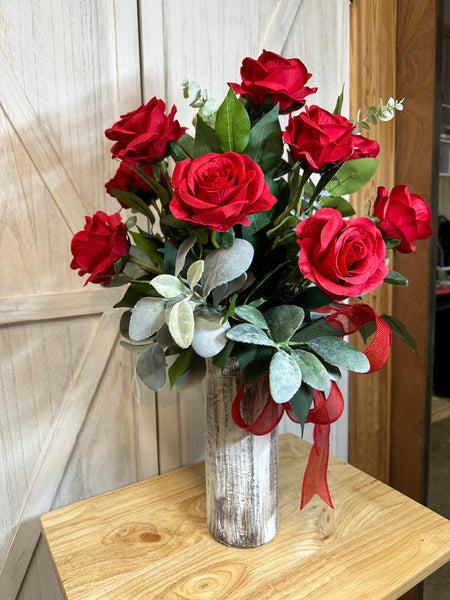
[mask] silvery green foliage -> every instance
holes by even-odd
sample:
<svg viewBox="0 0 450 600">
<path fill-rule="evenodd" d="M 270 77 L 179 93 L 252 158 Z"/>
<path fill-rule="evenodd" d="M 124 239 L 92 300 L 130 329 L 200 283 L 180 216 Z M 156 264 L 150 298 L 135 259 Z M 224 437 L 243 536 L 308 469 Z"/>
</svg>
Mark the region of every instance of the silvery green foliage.
<svg viewBox="0 0 450 600">
<path fill-rule="evenodd" d="M 212 252 L 205 258 L 204 265 L 204 270 L 201 282 L 202 282 L 203 296 L 207 297 L 212 290 L 221 285 L 229 282 L 239 277 L 249 269 L 254 255 L 254 250 L 252 245 L 244 239 L 236 239 L 232 247 L 228 249 L 221 247 Z"/>
<path fill-rule="evenodd" d="M 195 325 L 192 343 L 192 347 L 198 355 L 205 358 L 214 356 L 220 352 L 225 346 L 227 342 L 227 338 L 226 333 L 230 326 L 227 320 L 222 326 L 223 313 L 208 307 L 204 307 L 195 312 Z"/>
<path fill-rule="evenodd" d="M 160 345 L 156 343 L 146 350 L 140 357 L 137 363 L 136 372 L 145 385 L 149 388 L 155 391 L 159 391 L 164 387 L 166 379 L 166 359 L 164 349 Z"/>
</svg>

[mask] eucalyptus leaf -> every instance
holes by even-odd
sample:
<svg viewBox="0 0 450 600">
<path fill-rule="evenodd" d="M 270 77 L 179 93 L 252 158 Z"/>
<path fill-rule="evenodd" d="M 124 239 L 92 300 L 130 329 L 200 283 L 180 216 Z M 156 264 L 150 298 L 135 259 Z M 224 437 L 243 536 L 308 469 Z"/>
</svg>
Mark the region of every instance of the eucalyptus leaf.
<svg viewBox="0 0 450 600">
<path fill-rule="evenodd" d="M 329 394 L 331 386 L 330 378 L 326 368 L 318 358 L 310 352 L 309 352 L 300 349 L 293 351 L 292 356 L 299 366 L 302 376 L 302 380 L 304 381 L 313 388 L 326 392 L 326 397 Z"/>
<path fill-rule="evenodd" d="M 256 326 L 249 323 L 244 323 L 233 327 L 227 331 L 227 338 L 239 342 L 267 346 L 273 346 L 274 344 L 272 340 L 268 337 L 266 333 Z"/>
<path fill-rule="evenodd" d="M 146 386 L 154 391 L 159 391 L 164 387 L 166 379 L 166 357 L 163 349 L 159 344 L 155 344 L 147 349 L 138 359 L 136 367 L 136 372 L 139 377 Z"/>
<path fill-rule="evenodd" d="M 191 344 L 196 353 L 202 357 L 213 357 L 223 350 L 228 341 L 226 333 L 231 328 L 227 321 L 222 326 L 223 314 L 208 307 L 200 309 L 194 314 L 195 327 Z"/>
<path fill-rule="evenodd" d="M 283 403 L 287 402 L 292 398 L 299 388 L 301 384 L 302 378 L 300 370 L 295 360 L 286 352 L 280 350 L 274 354 L 271 361 L 269 373 L 270 391 L 273 400 L 278 403 Z"/>
<path fill-rule="evenodd" d="M 126 349 L 128 351 L 136 355 L 140 355 L 153 345 L 153 343 L 149 344 L 142 344 L 138 345 L 129 343 L 128 342 L 120 341 L 120 345 Z"/>
<path fill-rule="evenodd" d="M 127 310 L 123 312 L 120 319 L 120 323 L 119 327 L 121 335 L 127 339 L 130 340 L 129 333 L 129 328 L 132 311 Z"/>
<path fill-rule="evenodd" d="M 169 317 L 167 322 L 169 329 L 171 335 L 178 346 L 183 349 L 187 348 L 191 343 L 194 332 L 194 317 L 192 308 L 188 300 L 185 299 L 172 306 Z"/>
<path fill-rule="evenodd" d="M 288 341 L 299 327 L 300 327 L 304 319 L 304 312 L 301 307 L 294 305 L 281 305 L 269 309 L 263 313 L 269 327 L 271 335 L 274 341 L 278 343 Z"/>
<path fill-rule="evenodd" d="M 262 329 L 269 329 L 267 322 L 262 313 L 253 306 L 247 305 L 235 307 L 235 314 L 242 319 Z"/>
<path fill-rule="evenodd" d="M 253 246 L 248 242 L 239 238 L 235 240 L 232 247 L 228 249 L 221 247 L 213 251 L 206 256 L 204 263 L 204 270 L 202 278 L 203 296 L 205 297 L 210 293 L 212 289 L 222 284 L 233 280 L 241 275 L 250 267 L 254 254 Z"/>
<path fill-rule="evenodd" d="M 175 298 L 182 293 L 187 291 L 185 287 L 181 281 L 176 277 L 172 275 L 167 274 L 159 275 L 152 279 L 151 284 L 162 297 L 167 298 Z"/>
<path fill-rule="evenodd" d="M 191 264 L 187 272 L 187 280 L 189 285 L 192 290 L 200 280 L 202 276 L 204 268 L 204 260 L 198 260 Z"/>
<path fill-rule="evenodd" d="M 175 268 L 174 275 L 177 277 L 182 270 L 184 266 L 186 258 L 189 252 L 194 245 L 196 241 L 196 237 L 190 237 L 183 240 L 178 249 L 175 264 Z"/>
<path fill-rule="evenodd" d="M 337 337 L 324 337 L 312 339 L 308 342 L 308 346 L 317 354 L 323 358 L 332 365 L 336 366 L 360 373 L 367 373 L 370 369 L 370 363 L 366 356 L 341 338 Z"/>
<path fill-rule="evenodd" d="M 166 300 L 160 298 L 144 297 L 137 302 L 130 319 L 129 334 L 130 339 L 134 341 L 141 341 L 155 334 L 165 321 L 165 316 Z"/>
</svg>

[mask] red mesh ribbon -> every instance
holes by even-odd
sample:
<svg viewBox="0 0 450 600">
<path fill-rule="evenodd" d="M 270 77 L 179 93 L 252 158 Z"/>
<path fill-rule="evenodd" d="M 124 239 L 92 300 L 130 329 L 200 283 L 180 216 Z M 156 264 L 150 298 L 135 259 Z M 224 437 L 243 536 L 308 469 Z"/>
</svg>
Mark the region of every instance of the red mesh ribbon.
<svg viewBox="0 0 450 600">
<path fill-rule="evenodd" d="M 330 393 L 326 399 L 320 391 L 315 390 L 313 395 L 314 407 L 309 411 L 306 421 L 314 424 L 313 443 L 303 481 L 301 504 L 301 508 L 305 507 L 316 493 L 329 506 L 333 507 L 327 483 L 327 471 L 329 456 L 329 443 L 330 425 L 340 417 L 343 411 L 344 405 L 343 397 L 336 383 L 332 382 Z M 342 331 L 342 335 L 352 334 L 367 323 L 374 321 L 376 325 L 375 337 L 364 352 L 370 363 L 370 373 L 380 369 L 386 362 L 391 344 L 392 336 L 389 326 L 383 321 L 371 307 L 365 304 L 348 305 L 344 304 L 337 304 L 332 307 L 327 307 L 322 311 L 327 313 L 326 320 L 332 325 Z M 248 424 L 243 420 L 240 410 L 241 402 L 244 395 L 244 386 L 241 387 L 232 405 L 232 417 L 237 426 L 256 435 L 263 435 L 269 433 L 277 426 L 285 411 L 294 423 L 298 421 L 289 403 L 279 404 L 274 401 L 269 392 L 267 401 L 261 413 L 253 423 Z M 268 377 L 266 372 L 262 377 Z"/>
</svg>

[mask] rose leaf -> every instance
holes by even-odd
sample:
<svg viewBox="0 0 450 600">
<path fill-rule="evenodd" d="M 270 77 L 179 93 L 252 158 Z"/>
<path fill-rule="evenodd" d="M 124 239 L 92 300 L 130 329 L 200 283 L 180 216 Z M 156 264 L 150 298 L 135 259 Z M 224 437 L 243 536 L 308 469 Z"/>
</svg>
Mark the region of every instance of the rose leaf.
<svg viewBox="0 0 450 600">
<path fill-rule="evenodd" d="M 351 160 L 343 164 L 339 169 L 330 183 L 324 188 L 332 196 L 340 196 L 356 192 L 364 186 L 373 176 L 378 166 L 378 159 L 372 158 L 362 158 Z"/>
<path fill-rule="evenodd" d="M 234 152 L 241 153 L 246 147 L 249 140 L 251 125 L 249 115 L 241 103 L 240 103 L 231 87 L 230 88 L 225 99 L 218 109 L 215 126 L 215 130 L 220 146 L 224 152 Z"/>
</svg>

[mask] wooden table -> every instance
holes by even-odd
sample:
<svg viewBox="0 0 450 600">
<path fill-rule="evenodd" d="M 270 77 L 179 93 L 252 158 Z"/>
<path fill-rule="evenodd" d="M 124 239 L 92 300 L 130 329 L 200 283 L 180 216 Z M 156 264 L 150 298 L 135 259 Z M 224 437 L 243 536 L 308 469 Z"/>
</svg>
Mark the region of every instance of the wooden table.
<svg viewBox="0 0 450 600">
<path fill-rule="evenodd" d="M 236 549 L 223 546 L 211 537 L 205 525 L 204 463 L 188 467 L 50 512 L 42 517 L 42 527 L 66 598 L 70 600 L 283 600 L 394 600 L 450 559 L 450 522 L 362 472 L 334 458 L 330 459 L 329 482 L 335 510 L 330 509 L 316 497 L 304 511 L 299 510 L 301 480 L 310 445 L 289 433 L 280 438 L 280 531 L 271 543 L 256 549 Z"/>
</svg>

